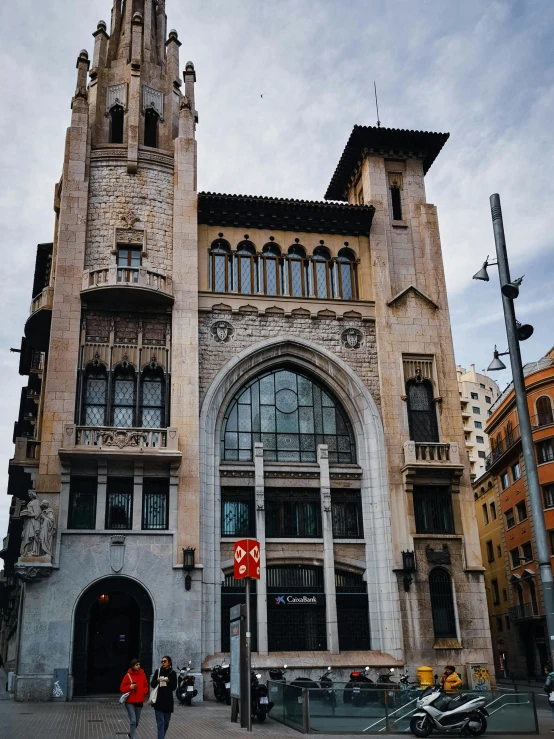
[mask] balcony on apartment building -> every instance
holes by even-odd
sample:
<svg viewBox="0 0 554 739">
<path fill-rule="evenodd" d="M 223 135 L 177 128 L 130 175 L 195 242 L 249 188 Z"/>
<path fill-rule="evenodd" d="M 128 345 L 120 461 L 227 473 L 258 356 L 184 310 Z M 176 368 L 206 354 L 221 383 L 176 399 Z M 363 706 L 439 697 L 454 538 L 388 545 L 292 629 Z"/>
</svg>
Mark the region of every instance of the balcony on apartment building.
<svg viewBox="0 0 554 739">
<path fill-rule="evenodd" d="M 178 449 L 178 433 L 176 428 L 148 428 L 140 427 L 132 428 L 100 426 L 84 426 L 72 424 L 64 424 L 62 445 L 59 451 L 60 456 L 83 456 L 88 457 L 99 452 L 109 456 L 121 456 L 127 459 L 133 459 L 154 456 L 177 460 L 181 458 L 181 453 Z"/>
<path fill-rule="evenodd" d="M 536 619 L 541 618 L 539 612 L 537 603 L 522 603 L 509 608 L 509 616 L 511 621 L 514 622 L 529 619 Z"/>
<path fill-rule="evenodd" d="M 129 267 L 114 266 L 102 268 L 84 270 L 81 295 L 89 302 L 104 300 L 108 297 L 113 300 L 146 299 L 154 303 L 163 303 L 170 304 L 174 303 L 172 279 L 161 272 L 141 267 Z"/>
<path fill-rule="evenodd" d="M 503 460 L 505 455 L 517 445 L 521 441 L 520 427 L 518 425 L 504 432 L 504 435 L 500 434 L 489 437 L 490 441 L 491 451 L 485 460 L 485 470 L 490 471 Z"/>
<path fill-rule="evenodd" d="M 36 350 L 43 352 L 47 350 L 48 346 L 52 312 L 53 294 L 54 290 L 53 287 L 46 287 L 32 299 L 30 309 L 30 315 L 26 322 L 24 331 L 26 340 Z"/>
</svg>

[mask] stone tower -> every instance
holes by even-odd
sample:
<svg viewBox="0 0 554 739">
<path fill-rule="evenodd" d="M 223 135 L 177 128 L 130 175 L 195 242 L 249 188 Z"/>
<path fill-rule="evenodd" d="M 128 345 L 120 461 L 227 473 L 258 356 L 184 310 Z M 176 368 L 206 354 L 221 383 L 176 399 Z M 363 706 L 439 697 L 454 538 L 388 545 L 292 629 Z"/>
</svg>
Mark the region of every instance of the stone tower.
<svg viewBox="0 0 554 739">
<path fill-rule="evenodd" d="M 339 679 L 368 664 L 374 677 L 390 666 L 453 663 L 469 677 L 471 664 L 491 664 L 485 592 L 461 420 L 436 208 L 426 202 L 424 177 L 449 135 L 355 126 L 323 202 L 196 192 L 195 70 L 189 61 L 180 80 L 178 33 L 167 32 L 164 0 L 114 0 L 109 36 L 104 21 L 97 26 L 92 64 L 86 51 L 80 53 L 61 181 L 56 185 L 54 242 L 38 246 L 31 310 L 22 344 L 20 372 L 30 377 L 22 396 L 8 487 L 12 505 L 0 602 L 3 611 L 0 651 L 14 678 L 16 699 L 51 698 L 55 670 L 68 670 L 67 696 L 116 691 L 129 659 L 138 655 L 147 673 L 154 657 L 167 653 L 205 674 L 229 651 L 229 609 L 245 599 L 244 585 L 233 578 L 233 542 L 252 535 L 261 541 L 261 576 L 252 595 L 254 665 L 262 670 L 281 663 L 316 677 L 331 663 Z"/>
</svg>

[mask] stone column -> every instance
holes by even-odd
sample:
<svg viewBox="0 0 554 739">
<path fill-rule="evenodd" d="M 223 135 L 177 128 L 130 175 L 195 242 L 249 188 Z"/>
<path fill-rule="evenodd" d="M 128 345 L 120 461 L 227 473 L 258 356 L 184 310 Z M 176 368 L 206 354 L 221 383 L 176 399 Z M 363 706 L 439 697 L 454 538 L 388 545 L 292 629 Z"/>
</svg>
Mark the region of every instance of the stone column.
<svg viewBox="0 0 554 739">
<path fill-rule="evenodd" d="M 101 530 L 105 529 L 105 518 L 107 494 L 107 461 L 101 458 L 98 462 L 97 495 L 96 516 L 96 529 Z"/>
<path fill-rule="evenodd" d="M 330 477 L 327 445 L 318 445 L 317 456 L 320 469 L 320 478 L 322 522 L 324 553 L 324 583 L 326 599 L 327 648 L 330 653 L 339 654 L 337 619 L 333 540 Z"/>
<path fill-rule="evenodd" d="M 142 53 L 142 33 L 143 29 L 142 18 L 138 15 L 132 22 L 132 43 L 131 76 L 130 80 L 127 119 L 127 132 L 128 146 L 127 169 L 128 173 L 135 174 L 138 168 L 138 150 L 141 124 L 141 75 Z"/>
<path fill-rule="evenodd" d="M 143 483 L 143 479 L 144 465 L 143 461 L 134 461 L 134 468 L 133 502 L 132 517 L 132 529 L 140 531 L 142 526 L 142 505 Z"/>
<path fill-rule="evenodd" d="M 259 655 L 268 655 L 267 612 L 267 587 L 266 554 L 265 515 L 264 463 L 263 458 L 263 444 L 255 441 L 254 446 L 255 480 L 255 492 L 256 526 L 257 538 L 260 543 L 260 578 L 257 584 L 257 599 L 258 649 Z"/>
</svg>

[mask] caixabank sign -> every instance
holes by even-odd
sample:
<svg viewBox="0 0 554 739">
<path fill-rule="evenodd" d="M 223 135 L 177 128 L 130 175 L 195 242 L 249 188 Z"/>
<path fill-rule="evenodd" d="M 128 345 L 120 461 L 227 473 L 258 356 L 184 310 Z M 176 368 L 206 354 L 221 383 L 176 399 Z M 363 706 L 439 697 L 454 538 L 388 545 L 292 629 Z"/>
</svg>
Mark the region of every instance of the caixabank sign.
<svg viewBox="0 0 554 739">
<path fill-rule="evenodd" d="M 268 606 L 273 607 L 283 608 L 290 607 L 318 607 L 325 606 L 325 595 L 321 594 L 273 594 L 270 599 L 268 596 Z"/>
</svg>

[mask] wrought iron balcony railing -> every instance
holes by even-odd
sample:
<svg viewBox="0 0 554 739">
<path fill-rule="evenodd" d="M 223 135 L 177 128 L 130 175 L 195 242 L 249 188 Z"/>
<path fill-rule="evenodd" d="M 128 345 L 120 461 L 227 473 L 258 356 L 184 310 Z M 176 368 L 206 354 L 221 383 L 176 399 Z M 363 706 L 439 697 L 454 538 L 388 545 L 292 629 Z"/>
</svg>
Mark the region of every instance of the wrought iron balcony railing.
<svg viewBox="0 0 554 739">
<path fill-rule="evenodd" d="M 531 603 L 524 603 L 509 608 L 509 616 L 511 621 L 516 621 L 528 618 L 539 617 L 538 605 Z"/>
</svg>

